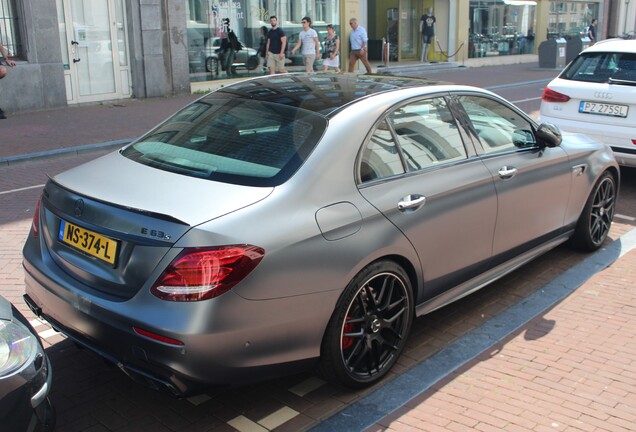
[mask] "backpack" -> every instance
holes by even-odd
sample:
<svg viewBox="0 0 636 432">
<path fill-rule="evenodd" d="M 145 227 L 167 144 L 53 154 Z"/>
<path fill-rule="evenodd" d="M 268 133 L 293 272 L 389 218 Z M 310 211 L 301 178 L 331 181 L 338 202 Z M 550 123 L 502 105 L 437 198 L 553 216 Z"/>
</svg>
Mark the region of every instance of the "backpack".
<svg viewBox="0 0 636 432">
<path fill-rule="evenodd" d="M 242 50 L 243 47 L 241 43 L 238 39 L 234 32 L 231 29 L 228 33 L 228 39 L 231 47 L 234 51 L 238 51 Z"/>
</svg>

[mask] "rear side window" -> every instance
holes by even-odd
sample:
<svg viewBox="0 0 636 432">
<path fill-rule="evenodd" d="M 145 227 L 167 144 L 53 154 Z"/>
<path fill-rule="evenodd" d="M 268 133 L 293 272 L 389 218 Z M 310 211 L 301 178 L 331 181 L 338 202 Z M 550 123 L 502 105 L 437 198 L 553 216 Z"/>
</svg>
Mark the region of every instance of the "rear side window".
<svg viewBox="0 0 636 432">
<path fill-rule="evenodd" d="M 359 175 L 361 182 L 365 182 L 389 177 L 401 174 L 405 172 L 399 152 L 391 131 L 385 119 L 376 128 L 365 147 L 363 148 Z"/>
<path fill-rule="evenodd" d="M 620 80 L 636 81 L 636 54 L 632 53 L 616 53 L 597 52 L 583 54 L 576 58 L 570 66 L 561 74 L 560 78 L 569 80 L 599 83 L 608 83 L 611 79 Z"/>
<path fill-rule="evenodd" d="M 123 150 L 122 155 L 140 163 L 160 169 L 189 176 L 230 183 L 254 186 L 275 186 L 287 180 L 307 158 L 324 132 L 327 122 L 323 116 L 297 108 L 253 100 L 207 98 L 193 103 L 173 116 L 157 128 L 132 145 Z"/>
</svg>

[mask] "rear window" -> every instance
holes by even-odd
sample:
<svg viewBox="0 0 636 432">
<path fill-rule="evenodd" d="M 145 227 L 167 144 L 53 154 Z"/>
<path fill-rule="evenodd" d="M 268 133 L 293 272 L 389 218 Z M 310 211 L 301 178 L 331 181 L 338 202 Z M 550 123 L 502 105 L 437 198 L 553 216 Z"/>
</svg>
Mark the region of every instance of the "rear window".
<svg viewBox="0 0 636 432">
<path fill-rule="evenodd" d="M 567 69 L 561 74 L 561 78 L 571 80 L 598 83 L 607 83 L 613 80 L 620 81 L 628 81 L 636 83 L 636 54 L 633 53 L 599 52 L 583 54 L 577 57 Z"/>
<path fill-rule="evenodd" d="M 326 119 L 318 114 L 292 107 L 260 101 L 235 99 L 222 99 L 208 97 L 189 105 L 135 143 L 123 150 L 123 155 L 137 162 L 160 169 L 189 176 L 230 183 L 254 186 L 275 186 L 283 183 L 299 168 L 312 151 L 325 130 L 327 123 Z"/>
</svg>

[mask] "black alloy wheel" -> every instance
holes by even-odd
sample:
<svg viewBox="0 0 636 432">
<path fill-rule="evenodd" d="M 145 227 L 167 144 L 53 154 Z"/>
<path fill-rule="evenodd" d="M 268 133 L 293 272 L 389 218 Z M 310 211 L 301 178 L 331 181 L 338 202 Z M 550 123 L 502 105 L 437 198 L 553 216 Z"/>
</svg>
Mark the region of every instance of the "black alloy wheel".
<svg viewBox="0 0 636 432">
<path fill-rule="evenodd" d="M 616 180 L 610 172 L 605 172 L 598 181 L 588 199 L 579 220 L 574 234 L 572 240 L 575 245 L 581 249 L 587 251 L 594 251 L 601 247 L 607 238 L 615 212 L 615 208 L 617 193 Z"/>
<path fill-rule="evenodd" d="M 409 279 L 401 267 L 391 261 L 382 261 L 370 265 L 354 278 L 345 291 L 331 320 L 325 336 L 321 361 L 321 369 L 327 378 L 353 388 L 360 388 L 373 384 L 381 379 L 392 368 L 405 346 L 413 317 L 412 291 Z"/>
</svg>

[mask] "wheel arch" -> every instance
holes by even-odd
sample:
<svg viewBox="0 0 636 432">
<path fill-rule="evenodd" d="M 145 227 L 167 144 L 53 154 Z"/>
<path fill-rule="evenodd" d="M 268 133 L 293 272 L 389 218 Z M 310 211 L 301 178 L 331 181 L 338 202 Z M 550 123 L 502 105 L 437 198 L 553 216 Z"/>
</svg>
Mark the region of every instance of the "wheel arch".
<svg viewBox="0 0 636 432">
<path fill-rule="evenodd" d="M 406 273 L 409 279 L 410 284 L 413 297 L 413 308 L 418 303 L 420 280 L 416 268 L 409 259 L 402 255 L 396 254 L 388 254 L 376 258 L 365 265 L 361 268 L 363 269 L 377 262 L 384 261 L 391 261 L 399 265 Z"/>
<path fill-rule="evenodd" d="M 620 190 L 620 169 L 615 166 L 610 166 L 603 172 L 610 172 L 614 178 L 614 179 L 616 183 L 617 195 L 617 197 Z M 602 172 L 599 176 L 600 179 L 600 177 L 603 173 Z"/>
</svg>

